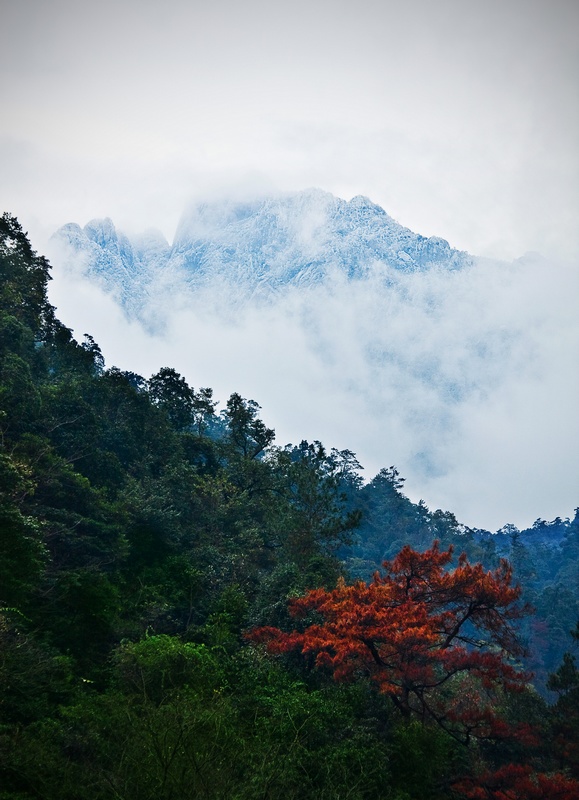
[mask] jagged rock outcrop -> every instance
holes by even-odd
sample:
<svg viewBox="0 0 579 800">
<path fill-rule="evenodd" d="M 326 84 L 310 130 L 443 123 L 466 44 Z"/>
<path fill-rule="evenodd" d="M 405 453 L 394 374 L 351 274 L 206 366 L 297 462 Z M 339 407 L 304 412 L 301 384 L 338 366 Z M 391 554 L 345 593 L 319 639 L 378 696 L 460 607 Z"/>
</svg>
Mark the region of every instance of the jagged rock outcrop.
<svg viewBox="0 0 579 800">
<path fill-rule="evenodd" d="M 116 295 L 129 315 L 137 315 L 151 294 L 184 284 L 194 289 L 215 285 L 224 287 L 226 295 L 240 303 L 252 297 L 264 300 L 288 287 L 315 285 L 338 276 L 348 280 L 356 280 L 384 267 L 405 272 L 435 268 L 458 269 L 471 262 L 468 254 L 452 249 L 446 240 L 437 237 L 425 238 L 394 221 L 382 208 L 360 195 L 347 202 L 317 188 L 301 192 L 264 198 L 246 202 L 218 201 L 193 205 L 182 215 L 172 247 L 157 230 L 130 238 L 116 228 L 110 219 L 92 220 L 82 229 L 76 224 L 64 225 L 54 237 L 83 258 L 86 271 Z"/>
</svg>

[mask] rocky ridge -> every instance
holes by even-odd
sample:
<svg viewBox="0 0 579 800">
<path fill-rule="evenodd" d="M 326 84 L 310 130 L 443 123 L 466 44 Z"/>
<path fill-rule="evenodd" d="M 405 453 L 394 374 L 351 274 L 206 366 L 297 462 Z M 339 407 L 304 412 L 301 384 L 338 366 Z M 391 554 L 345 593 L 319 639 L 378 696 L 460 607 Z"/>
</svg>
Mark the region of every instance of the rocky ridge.
<svg viewBox="0 0 579 800">
<path fill-rule="evenodd" d="M 361 195 L 346 201 L 317 189 L 247 201 L 217 201 L 192 205 L 182 216 L 172 246 L 159 231 L 150 230 L 139 236 L 130 237 L 118 230 L 110 219 L 92 220 L 82 228 L 73 222 L 63 226 L 53 236 L 74 256 L 80 256 L 87 273 L 115 295 L 129 316 L 137 316 L 149 297 L 164 289 L 186 285 L 194 290 L 213 285 L 228 286 L 230 296 L 240 303 L 252 298 L 264 301 L 288 287 L 318 284 L 338 276 L 346 280 L 357 280 L 382 267 L 408 272 L 441 268 L 447 270 L 459 269 L 472 262 L 468 254 L 452 249 L 445 239 L 419 236 L 396 222 L 379 206 Z"/>
</svg>

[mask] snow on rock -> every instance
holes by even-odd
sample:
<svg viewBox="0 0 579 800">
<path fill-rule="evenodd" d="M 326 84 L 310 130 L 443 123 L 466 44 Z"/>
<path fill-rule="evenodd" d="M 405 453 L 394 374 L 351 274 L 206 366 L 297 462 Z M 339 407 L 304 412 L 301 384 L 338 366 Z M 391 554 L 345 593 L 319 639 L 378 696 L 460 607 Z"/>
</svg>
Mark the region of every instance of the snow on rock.
<svg viewBox="0 0 579 800">
<path fill-rule="evenodd" d="M 158 231 L 150 230 L 141 235 L 129 237 L 117 229 L 110 219 L 92 220 L 82 229 L 74 223 L 62 226 L 54 237 L 85 258 L 88 273 L 116 296 L 129 316 L 138 316 L 151 293 L 187 285 L 193 290 L 217 284 L 227 288 L 226 294 L 239 305 L 252 297 L 265 301 L 288 287 L 315 285 L 339 276 L 347 280 L 364 279 L 372 270 L 388 268 L 408 273 L 432 268 L 459 269 L 472 262 L 468 254 L 452 249 L 444 239 L 417 235 L 394 220 L 380 207 L 361 195 L 345 201 L 319 189 L 310 189 L 297 193 L 266 197 L 246 202 L 225 200 L 194 204 L 183 215 L 171 247 Z"/>
</svg>

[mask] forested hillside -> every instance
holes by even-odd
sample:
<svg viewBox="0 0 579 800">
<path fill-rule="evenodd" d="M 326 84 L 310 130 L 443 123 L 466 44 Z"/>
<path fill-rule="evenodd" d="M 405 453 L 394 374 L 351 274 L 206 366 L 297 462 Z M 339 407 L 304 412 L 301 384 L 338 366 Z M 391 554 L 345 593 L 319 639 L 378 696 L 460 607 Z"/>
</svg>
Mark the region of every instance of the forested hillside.
<svg viewBox="0 0 579 800">
<path fill-rule="evenodd" d="M 439 510 L 430 512 L 423 503 L 413 504 L 402 492 L 404 481 L 393 466 L 383 470 L 356 494 L 357 507 L 362 513 L 355 545 L 342 551 L 351 575 L 367 580 L 384 560 L 393 558 L 405 543 L 424 550 L 435 539 L 446 545 L 454 545 L 457 554 L 465 551 L 472 562 L 480 562 L 488 569 L 495 569 L 502 558 L 507 558 L 513 567 L 515 578 L 522 586 L 524 599 L 533 609 L 533 614 L 520 621 L 518 628 L 526 647 L 525 665 L 533 672 L 535 686 L 544 694 L 549 674 L 556 670 L 569 646 L 569 633 L 579 618 L 579 509 L 575 510 L 574 520 L 557 518 L 549 522 L 538 518 L 530 529 L 521 530 L 509 523 L 495 533 L 479 529 L 470 529 L 460 524 L 452 513 Z"/>
<path fill-rule="evenodd" d="M 15 218 L 3 215 L 0 230 L 0 800 L 140 800 L 288 798 L 420 800 L 451 798 L 576 798 L 579 788 L 579 672 L 571 652 L 579 634 L 579 520 L 538 521 L 528 532 L 507 526 L 497 534 L 463 528 L 451 514 L 408 501 L 398 472 L 391 466 L 364 486 L 354 453 L 327 449 L 318 441 L 278 447 L 255 402 L 234 393 L 220 408 L 210 388 L 194 388 L 170 366 L 147 379 L 106 365 L 98 345 L 88 334 L 78 343 L 47 302 L 48 262 L 36 254 Z M 529 667 L 541 692 L 532 687 Z"/>
</svg>

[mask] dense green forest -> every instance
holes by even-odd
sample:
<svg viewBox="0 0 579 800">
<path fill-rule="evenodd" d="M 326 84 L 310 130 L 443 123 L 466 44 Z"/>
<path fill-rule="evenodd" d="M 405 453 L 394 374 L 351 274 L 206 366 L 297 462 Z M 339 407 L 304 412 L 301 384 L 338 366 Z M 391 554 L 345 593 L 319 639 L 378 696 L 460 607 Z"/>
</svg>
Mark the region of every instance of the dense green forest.
<svg viewBox="0 0 579 800">
<path fill-rule="evenodd" d="M 194 389 L 170 366 L 149 378 L 107 367 L 97 343 L 87 334 L 79 344 L 48 302 L 49 263 L 35 253 L 17 221 L 5 213 L 0 228 L 0 800 L 137 800 L 306 798 L 407 800 L 577 798 L 579 791 L 579 673 L 573 651 L 579 639 L 579 518 L 537 522 L 526 532 L 509 525 L 495 533 L 463 527 L 452 514 L 410 502 L 394 466 L 364 484 L 354 454 L 310 442 L 278 447 L 255 402 L 233 393 L 221 411 L 209 388 Z"/>
</svg>

